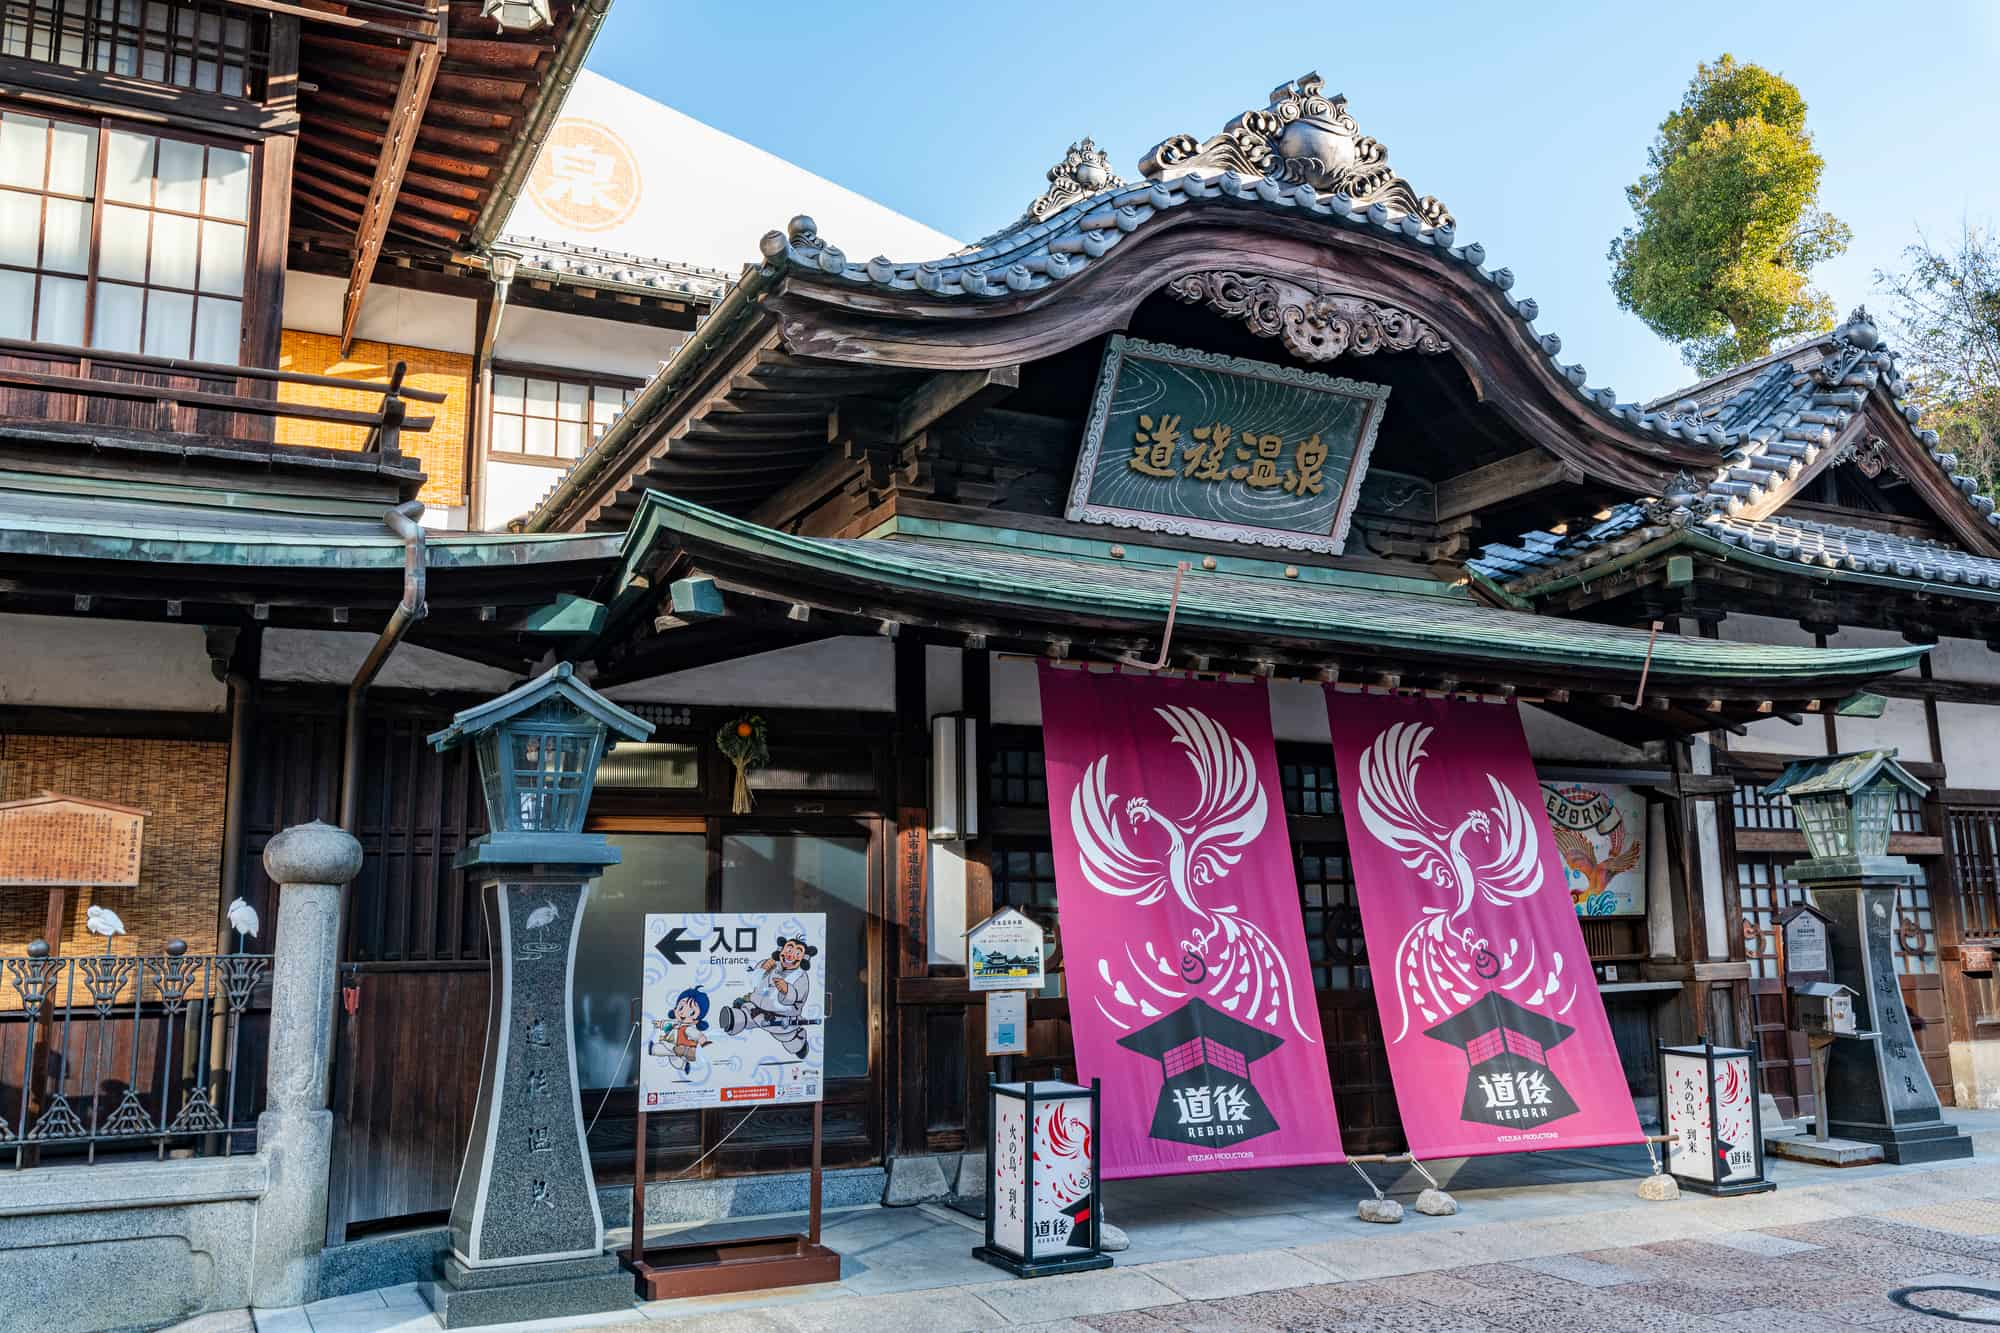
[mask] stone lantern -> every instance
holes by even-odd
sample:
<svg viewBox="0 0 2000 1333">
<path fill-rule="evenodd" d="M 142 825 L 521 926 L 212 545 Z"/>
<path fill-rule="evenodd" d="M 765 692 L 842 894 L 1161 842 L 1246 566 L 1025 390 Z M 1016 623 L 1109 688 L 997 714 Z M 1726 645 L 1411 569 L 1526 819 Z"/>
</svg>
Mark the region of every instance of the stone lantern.
<svg viewBox="0 0 2000 1333">
<path fill-rule="evenodd" d="M 475 749 L 490 830 L 465 849 L 455 862 L 481 883 L 493 990 L 476 1113 L 451 1212 L 451 1250 L 428 1294 L 445 1327 L 607 1311 L 630 1306 L 632 1283 L 604 1248 L 604 1229 L 589 1161 L 576 1084 L 571 987 L 577 930 L 593 878 L 620 858 L 603 837 L 581 832 L 599 761 L 620 739 L 644 740 L 653 726 L 587 688 L 565 662 L 527 684 L 463 713 L 428 739 L 440 752 L 468 743 Z"/>
<path fill-rule="evenodd" d="M 1856 1034 L 1835 1038 L 1828 1057 L 1825 1103 L 1817 1112 L 1833 1136 L 1862 1145 L 1878 1145 L 1889 1162 L 1923 1162 L 1972 1156 L 1971 1140 L 1946 1121 L 1921 1055 L 1899 984 L 1893 941 L 1900 889 L 1916 877 L 1917 867 L 1888 851 L 1895 806 L 1902 792 L 1921 797 L 1929 788 L 1895 762 L 1895 750 L 1873 750 L 1795 761 L 1763 793 L 1788 798 L 1811 855 L 1788 870 L 1827 919 L 1831 981 L 1853 990 Z"/>
</svg>

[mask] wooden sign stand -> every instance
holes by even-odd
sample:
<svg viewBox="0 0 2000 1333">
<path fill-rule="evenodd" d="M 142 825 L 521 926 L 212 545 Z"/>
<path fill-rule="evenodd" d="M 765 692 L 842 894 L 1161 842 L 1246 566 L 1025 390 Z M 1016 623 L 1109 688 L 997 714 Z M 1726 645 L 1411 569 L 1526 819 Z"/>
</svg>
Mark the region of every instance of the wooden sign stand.
<svg viewBox="0 0 2000 1333">
<path fill-rule="evenodd" d="M 632 1246 L 619 1252 L 619 1258 L 635 1275 L 636 1293 L 646 1301 L 704 1296 L 839 1281 L 840 1255 L 821 1244 L 823 1103 L 814 1101 L 808 1234 L 775 1235 L 724 1241 L 684 1244 L 648 1249 L 645 1238 L 646 1152 L 646 1112 L 640 1111 L 636 1122 Z"/>
</svg>

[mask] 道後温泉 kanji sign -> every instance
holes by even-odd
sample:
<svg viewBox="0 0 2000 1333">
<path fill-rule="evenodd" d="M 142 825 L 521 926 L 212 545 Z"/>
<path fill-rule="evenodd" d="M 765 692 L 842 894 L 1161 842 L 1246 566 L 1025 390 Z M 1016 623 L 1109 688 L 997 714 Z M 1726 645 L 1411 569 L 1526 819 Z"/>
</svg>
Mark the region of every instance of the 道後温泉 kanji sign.
<svg viewBox="0 0 2000 1333">
<path fill-rule="evenodd" d="M 1515 704 L 1405 697 L 1328 689 L 1327 701 L 1349 849 L 1376 998 L 1406 1140 L 1418 1158 L 1641 1142 L 1643 1137 L 1593 973 Z"/>
<path fill-rule="evenodd" d="M 1079 1073 L 1102 1079 L 1102 1174 L 1106 1179 L 1342 1161 L 1342 1153 L 1282 801 L 1265 687 L 1044 668 L 1040 686 L 1061 937 Z"/>
</svg>

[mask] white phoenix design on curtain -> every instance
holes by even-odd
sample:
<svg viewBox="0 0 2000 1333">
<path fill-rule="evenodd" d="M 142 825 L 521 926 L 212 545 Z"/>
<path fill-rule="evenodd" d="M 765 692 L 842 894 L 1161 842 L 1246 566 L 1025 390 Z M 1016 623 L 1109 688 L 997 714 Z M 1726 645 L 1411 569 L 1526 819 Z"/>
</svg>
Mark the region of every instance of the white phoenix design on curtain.
<svg viewBox="0 0 2000 1333">
<path fill-rule="evenodd" d="M 1510 937 L 1499 950 L 1460 921 L 1477 901 L 1502 909 L 1539 891 L 1543 884 L 1539 836 L 1532 814 L 1494 774 L 1486 774 L 1495 802 L 1491 809 L 1470 809 L 1454 828 L 1430 818 L 1416 794 L 1418 776 L 1433 726 L 1399 721 L 1383 730 L 1360 757 L 1357 805 L 1367 833 L 1396 853 L 1417 878 L 1450 894 L 1450 906 L 1426 905 L 1397 946 L 1393 969 L 1403 1024 L 1393 1040 L 1400 1042 L 1410 1029 L 1412 1006 L 1428 1025 L 1458 1010 L 1494 984 L 1511 992 L 1527 982 L 1538 971 L 1532 938 L 1522 959 L 1520 940 Z M 1525 1003 L 1535 1005 L 1560 989 L 1562 953 L 1553 951 L 1549 970 Z M 1467 845 L 1477 834 L 1481 861 Z"/>
<path fill-rule="evenodd" d="M 1148 941 L 1144 946 L 1150 966 L 1134 957 L 1129 944 L 1122 947 L 1141 984 L 1164 997 L 1179 1000 L 1198 989 L 1231 1012 L 1276 1028 L 1281 1013 L 1300 1036 L 1314 1040 L 1297 1018 L 1294 984 L 1281 950 L 1265 929 L 1242 914 L 1237 903 L 1208 907 L 1196 895 L 1223 882 L 1265 828 L 1269 806 L 1250 748 L 1203 711 L 1179 706 L 1156 707 L 1194 770 L 1201 788 L 1191 810 L 1177 819 L 1160 812 L 1146 795 L 1130 795 L 1122 804 L 1130 835 L 1120 827 L 1119 796 L 1109 788 L 1107 754 L 1088 765 L 1070 799 L 1070 816 L 1083 876 L 1097 890 L 1151 907 L 1170 891 L 1199 921 L 1172 964 Z M 1116 1002 L 1149 1019 L 1162 1012 L 1143 993 L 1135 997 L 1105 957 L 1098 957 L 1097 970 Z M 1119 1027 L 1130 1027 L 1097 1002 L 1100 1010 Z M 1149 823 L 1161 832 L 1140 838 Z"/>
</svg>

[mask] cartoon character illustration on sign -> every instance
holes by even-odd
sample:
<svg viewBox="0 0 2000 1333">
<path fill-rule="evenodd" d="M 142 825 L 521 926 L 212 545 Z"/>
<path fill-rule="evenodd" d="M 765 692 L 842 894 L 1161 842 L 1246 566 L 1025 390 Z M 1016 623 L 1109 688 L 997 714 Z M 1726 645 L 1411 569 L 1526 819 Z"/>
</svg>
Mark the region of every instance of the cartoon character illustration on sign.
<svg viewBox="0 0 2000 1333">
<path fill-rule="evenodd" d="M 811 960 L 819 951 L 803 937 L 780 937 L 777 949 L 758 966 L 762 975 L 752 990 L 721 1011 L 717 1018 L 723 1033 L 734 1036 L 757 1028 L 768 1032 L 793 1058 L 803 1057 L 808 1049 L 804 1015 L 811 987 Z"/>
<path fill-rule="evenodd" d="M 1576 1113 L 1578 1105 L 1547 1066 L 1546 1053 L 1574 1033 L 1572 1027 L 1516 1004 L 1497 991 L 1488 991 L 1477 1003 L 1427 1030 L 1424 1035 L 1463 1048 L 1469 1069 L 1460 1115 L 1463 1120 L 1495 1125 L 1553 1121 Z"/>
<path fill-rule="evenodd" d="M 709 996 L 697 986 L 684 989 L 676 998 L 669 1021 L 655 1022 L 656 1035 L 651 1053 L 666 1057 L 670 1066 L 684 1075 L 690 1074 L 702 1047 L 712 1044 L 704 1034 L 709 1028 L 707 1017 L 710 1007 Z"/>
<path fill-rule="evenodd" d="M 1149 1134 L 1155 1138 L 1191 1144 L 1239 1143 L 1275 1131 L 1279 1125 L 1253 1083 L 1249 1065 L 1281 1047 L 1283 1038 L 1236 1020 L 1196 998 L 1144 1028 L 1119 1039 L 1118 1045 L 1160 1060 L 1165 1076 Z"/>
<path fill-rule="evenodd" d="M 1200 782 L 1193 808 L 1180 817 L 1169 817 L 1142 794 L 1125 799 L 1122 812 L 1131 834 L 1120 827 L 1119 797 L 1109 785 L 1109 754 L 1089 763 L 1070 799 L 1070 817 L 1084 879 L 1096 889 L 1149 907 L 1169 893 L 1198 920 L 1171 964 L 1146 947 L 1154 968 L 1167 977 L 1219 1000 L 1226 1010 L 1275 1028 L 1282 1014 L 1301 1037 L 1314 1041 L 1298 1018 L 1293 977 L 1272 935 L 1230 903 L 1206 904 L 1265 827 L 1270 805 L 1249 748 L 1201 710 L 1169 705 L 1153 710 L 1167 725 Z M 1109 962 L 1100 958 L 1098 968 L 1120 1003 L 1130 1003 L 1146 1018 L 1162 1012 L 1143 996 L 1133 999 L 1123 982 L 1111 982 Z M 1175 1000 L 1190 992 L 1159 984 L 1135 958 L 1130 960 L 1150 989 Z"/>
<path fill-rule="evenodd" d="M 1432 726 L 1400 721 L 1383 729 L 1360 757 L 1357 801 L 1363 825 L 1375 839 L 1395 852 L 1418 879 L 1449 894 L 1450 906 L 1427 905 L 1396 947 L 1394 969 L 1403 1024 L 1392 1040 L 1400 1042 L 1409 1031 L 1413 1008 L 1425 1023 L 1434 1023 L 1472 1003 L 1490 984 L 1508 992 L 1527 982 L 1538 967 L 1532 940 L 1524 960 L 1518 939 L 1492 940 L 1460 921 L 1477 905 L 1502 909 L 1541 890 L 1543 883 L 1540 842 L 1532 814 L 1495 774 L 1485 774 L 1495 802 L 1490 809 L 1469 809 L 1453 828 L 1432 819 L 1418 797 L 1418 780 Z M 1563 962 L 1560 952 L 1552 954 L 1549 970 L 1525 1001 L 1534 1006 L 1559 989 Z"/>
</svg>

